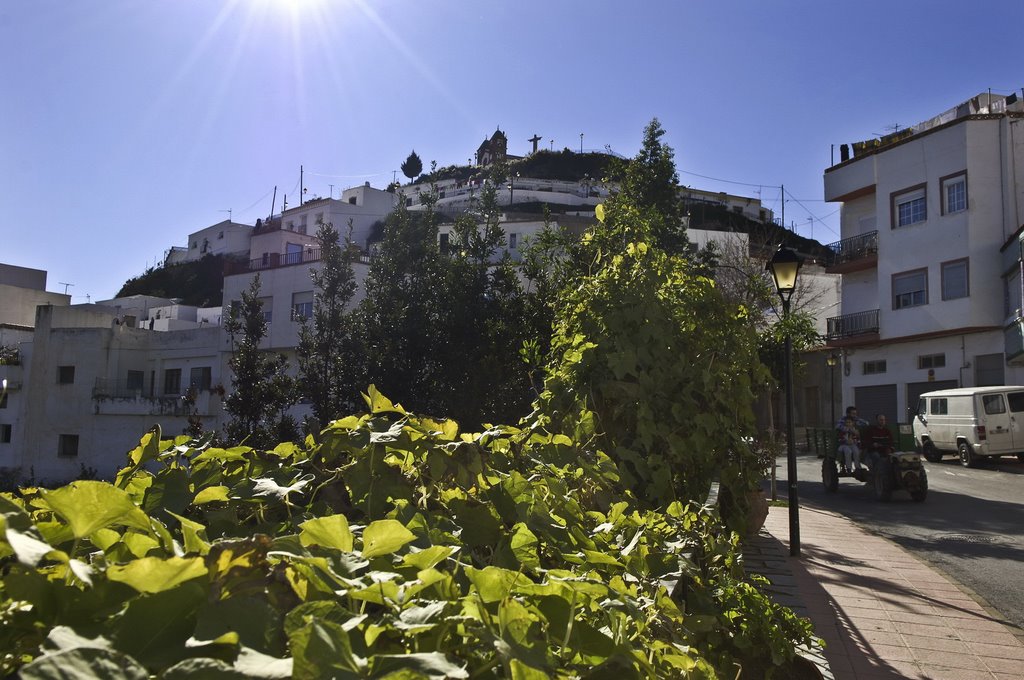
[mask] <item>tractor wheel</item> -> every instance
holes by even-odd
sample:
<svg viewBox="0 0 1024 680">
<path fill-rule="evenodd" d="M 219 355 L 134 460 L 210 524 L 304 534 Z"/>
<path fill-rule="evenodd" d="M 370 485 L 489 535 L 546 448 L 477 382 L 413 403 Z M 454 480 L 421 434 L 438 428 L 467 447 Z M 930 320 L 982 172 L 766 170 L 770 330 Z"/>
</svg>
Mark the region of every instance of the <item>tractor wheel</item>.
<svg viewBox="0 0 1024 680">
<path fill-rule="evenodd" d="M 826 492 L 831 493 L 837 492 L 839 484 L 839 480 L 837 464 L 834 458 L 826 456 L 822 462 L 822 481 Z"/>
<path fill-rule="evenodd" d="M 918 502 L 922 502 L 926 499 L 928 491 L 928 484 L 926 471 L 922 468 L 919 475 L 919 482 L 917 488 L 909 492 L 913 501 Z"/>
<path fill-rule="evenodd" d="M 877 500 L 884 502 L 890 501 L 893 489 L 892 469 L 890 461 L 882 460 L 875 466 L 873 473 L 874 492 Z"/>
</svg>

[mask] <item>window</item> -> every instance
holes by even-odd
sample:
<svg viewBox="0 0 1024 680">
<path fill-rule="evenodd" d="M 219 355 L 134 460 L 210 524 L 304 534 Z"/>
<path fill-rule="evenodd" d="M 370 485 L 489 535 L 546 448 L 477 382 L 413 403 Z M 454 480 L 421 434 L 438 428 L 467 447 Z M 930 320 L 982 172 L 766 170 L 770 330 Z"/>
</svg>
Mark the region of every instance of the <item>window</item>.
<svg viewBox="0 0 1024 680">
<path fill-rule="evenodd" d="M 75 366 L 58 366 L 57 380 L 58 384 L 73 384 L 75 377 Z"/>
<path fill-rule="evenodd" d="M 449 233 L 439 233 L 439 243 L 440 249 L 442 253 L 447 253 L 449 249 L 450 243 L 450 237 Z"/>
<path fill-rule="evenodd" d="M 509 236 L 509 248 L 513 250 L 517 248 L 518 235 L 515 233 L 511 233 Z"/>
<path fill-rule="evenodd" d="M 140 391 L 143 389 L 144 371 L 136 370 L 127 370 L 126 390 L 131 391 Z"/>
<path fill-rule="evenodd" d="M 311 318 L 313 313 L 313 291 L 302 292 L 294 293 L 292 297 L 292 321 L 307 320 Z"/>
<path fill-rule="evenodd" d="M 212 381 L 212 371 L 211 367 L 193 367 L 190 371 L 190 379 L 189 384 L 191 388 L 198 390 L 207 390 L 211 387 Z"/>
<path fill-rule="evenodd" d="M 1024 392 L 1012 392 L 1007 394 L 1010 411 L 1016 413 L 1024 412 Z"/>
<path fill-rule="evenodd" d="M 941 266 L 942 300 L 949 300 L 968 297 L 969 293 L 968 262 L 967 258 L 943 263 Z"/>
<path fill-rule="evenodd" d="M 175 369 L 166 369 L 164 376 L 164 395 L 177 395 L 181 393 L 181 371 L 180 367 Z"/>
<path fill-rule="evenodd" d="M 985 413 L 989 415 L 1001 414 L 1006 413 L 1006 409 L 1002 395 L 997 394 L 995 395 L 984 395 L 982 399 Z"/>
<path fill-rule="evenodd" d="M 948 413 L 948 402 L 946 398 L 936 398 L 930 400 L 930 415 L 943 415 Z"/>
<path fill-rule="evenodd" d="M 927 269 L 911 271 L 892 275 L 892 305 L 894 310 L 927 304 Z"/>
<path fill-rule="evenodd" d="M 967 191 L 966 187 L 967 183 L 966 172 L 963 172 L 953 175 L 941 178 L 940 183 L 942 194 L 942 214 L 948 214 L 960 212 L 967 209 Z"/>
<path fill-rule="evenodd" d="M 294 220 L 288 220 L 287 225 L 287 230 L 291 231 L 295 231 L 295 227 Z"/>
<path fill-rule="evenodd" d="M 222 231 L 221 230 L 218 234 L 218 239 L 223 239 L 224 237 L 224 232 Z"/>
<path fill-rule="evenodd" d="M 874 361 L 864 361 L 862 367 L 862 371 L 864 375 L 879 374 L 885 373 L 887 369 L 886 360 L 876 360 Z"/>
<path fill-rule="evenodd" d="M 273 297 L 265 297 L 263 298 L 259 298 L 258 301 L 262 307 L 264 321 L 268 324 L 272 322 L 272 305 Z"/>
<path fill-rule="evenodd" d="M 59 457 L 75 457 L 78 455 L 79 441 L 79 436 L 71 434 L 59 434 L 58 449 L 57 453 Z"/>
<path fill-rule="evenodd" d="M 928 369 L 944 367 L 946 364 L 944 354 L 918 355 L 918 369 Z"/>
<path fill-rule="evenodd" d="M 890 196 L 891 203 L 892 223 L 893 228 L 907 226 L 925 221 L 927 217 L 927 199 L 926 184 L 922 184 L 897 192 L 893 192 Z"/>
<path fill-rule="evenodd" d="M 316 215 L 316 225 L 320 225 L 324 224 L 324 213 L 319 211 Z"/>
<path fill-rule="evenodd" d="M 8 424 L 0 424 L 0 443 L 10 443 L 12 439 L 12 425 Z"/>
<path fill-rule="evenodd" d="M 0 394 L 0 409 L 4 409 L 7 408 L 8 402 L 8 395 L 5 391 L 4 393 Z"/>
</svg>

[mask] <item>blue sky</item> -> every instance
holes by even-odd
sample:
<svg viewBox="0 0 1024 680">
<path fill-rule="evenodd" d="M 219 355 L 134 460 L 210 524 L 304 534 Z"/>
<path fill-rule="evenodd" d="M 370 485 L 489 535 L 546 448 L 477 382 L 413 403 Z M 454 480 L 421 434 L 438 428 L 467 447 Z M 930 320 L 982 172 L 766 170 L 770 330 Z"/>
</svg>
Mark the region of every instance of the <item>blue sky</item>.
<svg viewBox="0 0 1024 680">
<path fill-rule="evenodd" d="M 366 181 L 383 188 L 412 148 L 428 163 L 463 163 L 498 125 L 510 136 L 510 153 L 525 153 L 535 132 L 556 149 L 586 147 L 635 154 L 644 125 L 656 115 L 666 129 L 684 185 L 759 197 L 779 215 L 780 185 L 787 187 L 786 219 L 802 234 L 827 242 L 838 239 L 838 206 L 822 202 L 822 171 L 829 165 L 831 146 L 887 133 L 890 125 L 913 125 L 989 88 L 1002 95 L 1024 87 L 1020 42 L 1024 3 L 1019 0 L 964 2 L 899 0 L 844 2 L 813 0 L 739 1 L 457 0 L 0 0 L 0 172 L 4 201 L 0 262 L 47 269 L 50 290 L 62 291 L 67 281 L 75 303 L 111 297 L 126 279 L 141 272 L 192 232 L 228 217 L 250 224 L 269 213 L 274 185 L 294 206 L 301 164 L 310 194 L 324 195 Z"/>
</svg>

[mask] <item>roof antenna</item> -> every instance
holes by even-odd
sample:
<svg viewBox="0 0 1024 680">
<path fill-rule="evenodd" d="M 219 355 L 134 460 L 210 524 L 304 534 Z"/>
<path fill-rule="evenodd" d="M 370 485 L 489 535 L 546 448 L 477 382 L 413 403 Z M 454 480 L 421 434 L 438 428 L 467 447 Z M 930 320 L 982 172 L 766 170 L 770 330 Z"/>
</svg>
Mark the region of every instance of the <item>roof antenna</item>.
<svg viewBox="0 0 1024 680">
<path fill-rule="evenodd" d="M 228 212 L 229 214 L 229 221 L 233 220 L 232 219 L 232 209 L 228 208 L 230 209 L 223 210 L 219 210 L 219 212 Z"/>
<path fill-rule="evenodd" d="M 68 293 L 68 288 L 74 286 L 74 284 L 70 283 L 62 282 L 58 282 L 58 285 L 63 285 L 65 286 L 64 293 L 66 296 Z"/>
</svg>

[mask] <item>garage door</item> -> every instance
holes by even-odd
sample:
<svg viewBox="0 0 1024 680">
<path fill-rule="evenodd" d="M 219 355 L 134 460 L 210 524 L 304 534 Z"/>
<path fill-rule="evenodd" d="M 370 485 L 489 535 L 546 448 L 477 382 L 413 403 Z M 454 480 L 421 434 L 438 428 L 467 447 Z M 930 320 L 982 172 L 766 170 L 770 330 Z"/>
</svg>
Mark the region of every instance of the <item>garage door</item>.
<svg viewBox="0 0 1024 680">
<path fill-rule="evenodd" d="M 855 404 L 862 419 L 873 422 L 877 414 L 884 414 L 892 423 L 906 422 L 906 418 L 897 418 L 897 388 L 896 384 L 860 387 L 855 388 Z"/>
<path fill-rule="evenodd" d="M 937 381 L 910 383 L 907 384 L 907 407 L 914 413 L 916 413 L 917 405 L 921 394 L 936 390 L 951 389 L 959 387 L 958 381 L 954 380 L 947 380 L 943 381 Z M 911 418 L 905 414 L 899 422 L 910 422 Z"/>
</svg>

